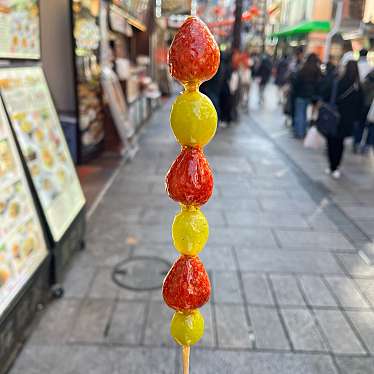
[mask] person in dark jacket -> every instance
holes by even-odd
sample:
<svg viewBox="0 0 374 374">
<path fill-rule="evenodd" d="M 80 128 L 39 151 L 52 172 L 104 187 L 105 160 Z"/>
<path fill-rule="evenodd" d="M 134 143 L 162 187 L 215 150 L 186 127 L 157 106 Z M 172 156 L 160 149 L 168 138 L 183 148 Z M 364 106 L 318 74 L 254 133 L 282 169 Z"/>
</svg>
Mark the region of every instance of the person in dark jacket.
<svg viewBox="0 0 374 374">
<path fill-rule="evenodd" d="M 279 103 L 282 104 L 284 100 L 284 88 L 287 83 L 289 74 L 289 63 L 290 65 L 289 59 L 287 55 L 284 55 L 278 62 L 276 66 L 276 70 L 274 84 L 278 87 L 279 95 Z"/>
<path fill-rule="evenodd" d="M 269 56 L 266 54 L 264 54 L 261 59 L 261 60 L 256 76 L 259 77 L 259 102 L 261 106 L 264 102 L 264 93 L 266 86 L 269 81 L 271 77 L 272 71 L 272 63 Z"/>
<path fill-rule="evenodd" d="M 344 72 L 341 77 L 336 79 L 333 85 L 336 85 L 336 99 L 335 101 L 336 107 L 340 115 L 340 119 L 336 136 L 331 136 L 327 137 L 327 151 L 329 167 L 326 171 L 329 174 L 335 179 L 339 179 L 341 175 L 339 168 L 343 157 L 344 147 L 344 142 L 345 138 L 352 136 L 355 123 L 360 120 L 360 118 L 362 111 L 362 100 L 363 98 L 358 69 L 356 61 L 351 60 L 346 64 Z M 333 88 L 332 86 L 328 93 L 326 91 L 323 95 L 325 101 L 329 101 L 332 93 Z"/>
<path fill-rule="evenodd" d="M 221 56 L 221 62 L 217 72 L 211 79 L 202 83 L 200 87 L 200 91 L 210 98 L 217 112 L 218 118 L 220 121 L 221 119 L 220 95 L 220 93 L 222 88 L 223 80 L 224 79 L 223 74 L 224 64 L 222 60 L 222 53 Z"/>
<path fill-rule="evenodd" d="M 374 146 L 374 123 L 368 123 L 367 118 L 371 105 L 374 99 L 374 68 L 371 71 L 362 82 L 363 98 L 362 113 L 360 121 L 355 125 L 354 133 L 354 137 L 353 152 L 358 153 L 367 154 L 371 146 Z M 364 134 L 366 128 L 366 140 Z"/>
<path fill-rule="evenodd" d="M 293 117 L 294 137 L 301 139 L 305 137 L 307 128 L 307 116 L 306 114 L 308 105 L 317 97 L 319 84 L 322 77 L 319 58 L 316 54 L 312 53 L 307 58 L 307 59 L 301 68 L 291 79 L 292 92 L 294 103 Z"/>
</svg>

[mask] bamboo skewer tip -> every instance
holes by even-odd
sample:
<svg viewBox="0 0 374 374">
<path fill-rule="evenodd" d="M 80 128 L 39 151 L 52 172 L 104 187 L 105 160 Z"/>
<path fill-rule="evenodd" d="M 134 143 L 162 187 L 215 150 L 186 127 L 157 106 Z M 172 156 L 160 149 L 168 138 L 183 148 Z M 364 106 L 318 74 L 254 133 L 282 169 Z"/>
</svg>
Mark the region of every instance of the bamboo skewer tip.
<svg viewBox="0 0 374 374">
<path fill-rule="evenodd" d="M 189 370 L 190 352 L 190 346 L 183 346 L 182 349 L 183 370 L 183 374 L 189 374 Z"/>
</svg>

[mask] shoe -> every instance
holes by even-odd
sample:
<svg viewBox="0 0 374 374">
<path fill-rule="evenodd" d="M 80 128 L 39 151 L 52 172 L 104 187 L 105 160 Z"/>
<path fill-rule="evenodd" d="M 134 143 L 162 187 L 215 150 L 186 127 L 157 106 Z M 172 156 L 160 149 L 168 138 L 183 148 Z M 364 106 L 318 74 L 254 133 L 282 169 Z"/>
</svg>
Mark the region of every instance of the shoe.
<svg viewBox="0 0 374 374">
<path fill-rule="evenodd" d="M 341 175 L 341 172 L 338 170 L 336 170 L 331 173 L 332 178 L 337 180 L 340 179 Z"/>
</svg>

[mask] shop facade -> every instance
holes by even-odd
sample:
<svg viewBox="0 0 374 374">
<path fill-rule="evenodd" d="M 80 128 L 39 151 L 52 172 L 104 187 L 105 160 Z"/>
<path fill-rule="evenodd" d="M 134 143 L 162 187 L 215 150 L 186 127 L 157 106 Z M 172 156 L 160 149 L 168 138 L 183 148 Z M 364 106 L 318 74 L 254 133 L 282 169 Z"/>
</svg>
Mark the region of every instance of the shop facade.
<svg viewBox="0 0 374 374">
<path fill-rule="evenodd" d="M 75 252 L 84 248 L 87 203 L 93 202 L 84 195 L 86 177 L 101 164 L 106 176 L 109 168 L 115 169 L 124 159 L 133 157 L 136 152 L 139 131 L 160 102 L 160 92 L 152 77 L 153 4 L 149 1 L 47 0 L 2 0 L 0 4 L 0 27 L 3 32 L 0 36 L 0 282 L 0 374 L 6 372 L 29 333 L 32 321 L 40 305 L 47 303 L 51 296 L 59 297 L 63 295 L 62 281 Z M 93 193 L 94 197 L 99 191 L 101 185 Z"/>
</svg>

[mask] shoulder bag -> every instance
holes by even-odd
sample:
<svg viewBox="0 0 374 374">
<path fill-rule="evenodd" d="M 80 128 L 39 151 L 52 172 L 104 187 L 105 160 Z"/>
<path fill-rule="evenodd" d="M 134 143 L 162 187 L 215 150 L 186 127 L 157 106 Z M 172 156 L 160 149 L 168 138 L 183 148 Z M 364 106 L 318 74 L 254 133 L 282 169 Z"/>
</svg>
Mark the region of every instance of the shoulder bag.
<svg viewBox="0 0 374 374">
<path fill-rule="evenodd" d="M 329 103 L 321 102 L 319 105 L 318 116 L 315 124 L 318 130 L 323 136 L 328 137 L 333 137 L 337 135 L 340 118 L 340 115 L 336 107 L 336 100 L 338 84 L 337 79 L 333 84 Z"/>
</svg>

